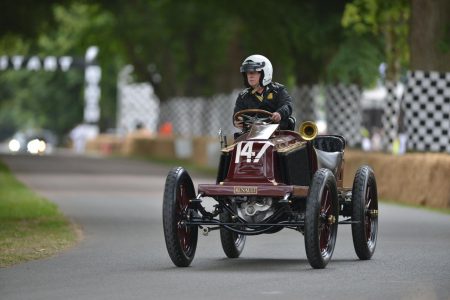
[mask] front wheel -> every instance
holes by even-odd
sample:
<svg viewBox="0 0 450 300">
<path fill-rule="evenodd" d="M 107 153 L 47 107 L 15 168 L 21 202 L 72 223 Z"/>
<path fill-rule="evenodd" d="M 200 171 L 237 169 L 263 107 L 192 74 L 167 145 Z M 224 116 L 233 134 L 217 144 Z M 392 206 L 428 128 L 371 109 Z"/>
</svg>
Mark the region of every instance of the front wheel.
<svg viewBox="0 0 450 300">
<path fill-rule="evenodd" d="M 244 235 L 233 232 L 224 228 L 220 228 L 220 235 L 222 247 L 225 253 L 228 258 L 238 258 L 243 251 L 246 239 L 246 236 Z M 220 221 L 224 223 L 229 223 L 233 222 L 232 216 L 230 212 L 226 211 L 220 214 Z"/>
<path fill-rule="evenodd" d="M 187 171 L 180 167 L 176 167 L 171 170 L 166 179 L 163 202 L 163 224 L 166 246 L 170 257 L 174 264 L 179 267 L 186 267 L 190 265 L 194 257 L 196 249 L 198 237 L 198 227 L 185 225 L 189 212 L 189 200 L 195 198 L 195 190 L 191 179 Z"/>
<path fill-rule="evenodd" d="M 305 248 L 308 260 L 310 264 L 313 268 L 320 269 L 325 268 L 332 256 L 335 246 L 338 225 L 339 207 L 336 183 L 335 177 L 329 169 L 319 169 L 314 175 L 306 202 L 305 225 L 304 231 L 305 237 Z"/>
<path fill-rule="evenodd" d="M 374 253 L 376 247 L 378 227 L 378 207 L 377 188 L 375 176 L 373 170 L 367 166 L 361 166 L 357 171 L 354 179 L 352 191 L 352 234 L 355 251 L 358 257 L 362 260 L 367 260 L 371 258 Z"/>
</svg>

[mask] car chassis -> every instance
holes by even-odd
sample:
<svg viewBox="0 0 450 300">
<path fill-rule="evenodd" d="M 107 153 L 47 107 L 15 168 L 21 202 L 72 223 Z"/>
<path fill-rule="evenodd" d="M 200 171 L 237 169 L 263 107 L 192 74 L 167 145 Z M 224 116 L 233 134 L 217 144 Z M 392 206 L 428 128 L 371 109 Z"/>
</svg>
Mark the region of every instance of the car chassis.
<svg viewBox="0 0 450 300">
<path fill-rule="evenodd" d="M 375 176 L 370 166 L 361 166 L 355 175 L 352 187 L 343 187 L 343 180 L 345 139 L 341 136 L 333 135 L 317 135 L 317 128 L 313 122 L 304 122 L 300 127 L 299 132 L 278 129 L 278 124 L 269 124 L 270 112 L 252 109 L 239 112 L 233 117 L 244 119 L 244 127 L 247 131 L 228 146 L 225 137 L 221 136 L 221 154 L 216 184 L 199 184 L 197 194 L 188 172 L 182 167 L 173 168 L 169 173 L 166 180 L 163 204 L 163 222 L 166 245 L 170 257 L 175 265 L 181 267 L 189 266 L 195 255 L 199 228 L 206 235 L 213 230 L 219 230 L 223 250 L 228 258 L 238 258 L 243 250 L 247 236 L 278 232 L 284 228 L 292 229 L 300 232 L 304 235 L 307 258 L 312 268 L 325 268 L 332 256 L 336 240 L 338 224 L 351 224 L 353 243 L 357 256 L 362 260 L 370 259 L 375 251 L 378 228 L 378 202 Z M 203 204 L 205 196 L 212 199 L 216 202 L 212 210 L 208 211 Z"/>
</svg>

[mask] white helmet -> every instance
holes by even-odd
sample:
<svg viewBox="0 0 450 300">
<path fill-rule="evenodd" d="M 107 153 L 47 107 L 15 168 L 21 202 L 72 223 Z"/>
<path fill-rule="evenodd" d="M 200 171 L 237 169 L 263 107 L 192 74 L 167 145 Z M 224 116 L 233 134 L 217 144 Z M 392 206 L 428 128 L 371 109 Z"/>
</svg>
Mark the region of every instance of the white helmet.
<svg viewBox="0 0 450 300">
<path fill-rule="evenodd" d="M 261 72 L 260 85 L 267 86 L 272 80 L 273 69 L 271 62 L 265 57 L 261 55 L 252 55 L 246 58 L 242 64 L 239 71 L 243 74 L 244 78 L 244 82 L 246 86 L 249 86 L 246 75 L 246 72 L 253 71 Z"/>
</svg>

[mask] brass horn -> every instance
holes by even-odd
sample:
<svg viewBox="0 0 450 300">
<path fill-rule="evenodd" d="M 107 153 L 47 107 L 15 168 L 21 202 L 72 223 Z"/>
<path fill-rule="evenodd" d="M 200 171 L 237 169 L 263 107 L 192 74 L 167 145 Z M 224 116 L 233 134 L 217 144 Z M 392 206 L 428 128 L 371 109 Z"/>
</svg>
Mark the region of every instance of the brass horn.
<svg viewBox="0 0 450 300">
<path fill-rule="evenodd" d="M 315 122 L 310 121 L 306 121 L 302 123 L 299 128 L 299 133 L 303 140 L 310 140 L 314 139 L 317 135 L 318 133 L 318 129 L 316 124 L 315 123 Z"/>
</svg>

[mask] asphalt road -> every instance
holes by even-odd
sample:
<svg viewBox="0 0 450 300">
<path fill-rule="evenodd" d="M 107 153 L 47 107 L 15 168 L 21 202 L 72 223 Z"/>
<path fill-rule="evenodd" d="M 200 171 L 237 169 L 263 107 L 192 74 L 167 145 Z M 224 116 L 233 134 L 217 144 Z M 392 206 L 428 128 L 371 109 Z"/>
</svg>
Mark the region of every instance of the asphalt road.
<svg viewBox="0 0 450 300">
<path fill-rule="evenodd" d="M 49 157 L 1 156 L 23 182 L 39 193 L 57 203 L 64 212 L 84 229 L 84 239 L 80 244 L 68 251 L 48 259 L 24 263 L 13 267 L 0 269 L 0 299 L 36 299 L 73 299 L 275 299 L 450 299 L 450 216 L 417 209 L 388 205 L 380 205 L 378 246 L 371 261 L 359 261 L 354 252 L 349 225 L 339 226 L 336 248 L 332 260 L 325 270 L 313 270 L 306 260 L 303 237 L 300 233 L 286 229 L 276 234 L 249 237 L 241 259 L 227 259 L 222 251 L 218 231 L 213 231 L 208 237 L 200 236 L 196 256 L 190 268 L 175 268 L 165 249 L 161 218 L 163 186 L 169 167 L 156 166 L 144 162 L 115 159 L 111 160 L 62 155 Z M 213 179 L 195 177 L 194 184 L 212 182 Z"/>
</svg>

